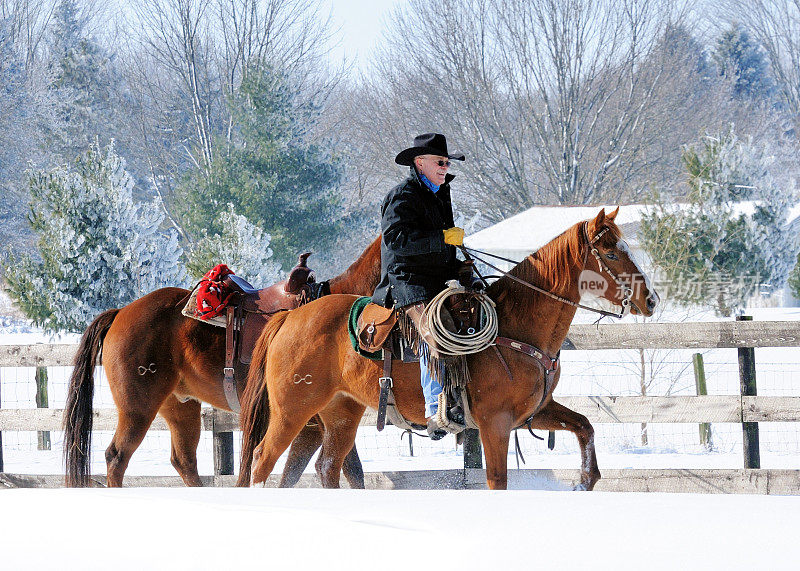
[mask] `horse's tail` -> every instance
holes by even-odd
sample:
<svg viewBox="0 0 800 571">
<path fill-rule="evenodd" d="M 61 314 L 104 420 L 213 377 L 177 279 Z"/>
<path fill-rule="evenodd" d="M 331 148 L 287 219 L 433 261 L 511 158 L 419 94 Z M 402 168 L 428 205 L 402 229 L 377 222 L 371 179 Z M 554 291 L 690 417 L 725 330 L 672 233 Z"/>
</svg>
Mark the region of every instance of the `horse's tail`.
<svg viewBox="0 0 800 571">
<path fill-rule="evenodd" d="M 247 383 L 242 396 L 240 419 L 240 426 L 242 433 L 242 442 L 240 462 L 240 472 L 236 486 L 245 487 L 250 486 L 251 472 L 251 466 L 255 449 L 266 433 L 269 422 L 269 400 L 265 372 L 267 355 L 270 344 L 289 314 L 288 310 L 272 316 L 266 325 L 254 348 L 249 370 Z"/>
<path fill-rule="evenodd" d="M 63 420 L 64 432 L 64 455 L 66 470 L 66 485 L 70 487 L 84 487 L 89 484 L 91 465 L 90 461 L 93 414 L 94 371 L 103 341 L 117 314 L 120 309 L 111 309 L 100 314 L 84 332 L 76 354 L 68 391 Z"/>
</svg>

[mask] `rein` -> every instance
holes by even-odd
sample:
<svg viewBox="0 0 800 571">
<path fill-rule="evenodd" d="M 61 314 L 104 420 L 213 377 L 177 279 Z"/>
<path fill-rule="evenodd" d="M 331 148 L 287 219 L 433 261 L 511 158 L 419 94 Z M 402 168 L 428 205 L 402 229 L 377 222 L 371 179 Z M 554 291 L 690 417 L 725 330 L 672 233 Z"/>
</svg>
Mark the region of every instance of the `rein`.
<svg viewBox="0 0 800 571">
<path fill-rule="evenodd" d="M 522 285 L 565 304 L 609 317 L 621 318 L 626 314 L 633 292 L 603 261 L 595 244 L 609 229 L 605 228 L 591 240 L 586 229 L 586 221 L 582 225 L 582 233 L 587 243 L 588 249 L 584 254 L 583 268 L 585 269 L 588 252 L 592 253 L 596 259 L 600 268 L 610 276 L 625 294 L 620 304 L 622 309 L 617 313 L 588 306 L 557 295 L 536 285 L 516 277 L 492 264 L 475 254 L 487 256 L 517 265 L 521 263 L 504 257 L 463 246 L 459 246 L 466 255 L 468 251 L 478 261 L 499 272 L 505 277 Z"/>
</svg>

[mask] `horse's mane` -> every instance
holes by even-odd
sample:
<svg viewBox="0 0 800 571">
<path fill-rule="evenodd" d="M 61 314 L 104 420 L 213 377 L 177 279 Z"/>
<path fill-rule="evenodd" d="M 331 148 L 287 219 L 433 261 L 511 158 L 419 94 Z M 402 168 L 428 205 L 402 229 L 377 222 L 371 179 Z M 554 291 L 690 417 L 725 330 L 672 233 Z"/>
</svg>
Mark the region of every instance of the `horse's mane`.
<svg viewBox="0 0 800 571">
<path fill-rule="evenodd" d="M 333 293 L 347 293 L 359 295 L 372 295 L 380 279 L 381 265 L 381 235 L 379 235 L 343 273 L 328 281 Z"/>
<path fill-rule="evenodd" d="M 585 223 L 591 228 L 592 220 L 577 223 L 533 253 L 529 255 L 508 272 L 511 275 L 560 296 L 566 295 L 572 287 L 572 268 L 583 264 L 586 245 L 584 240 L 582 228 Z M 528 298 L 534 304 L 541 294 L 532 290 L 508 277 L 504 276 L 488 288 L 487 293 L 496 301 L 503 292 L 507 297 L 514 300 L 515 309 L 525 310 L 517 305 Z M 603 224 L 610 231 L 605 235 L 616 241 L 621 238 L 621 231 L 611 218 L 606 218 Z"/>
</svg>

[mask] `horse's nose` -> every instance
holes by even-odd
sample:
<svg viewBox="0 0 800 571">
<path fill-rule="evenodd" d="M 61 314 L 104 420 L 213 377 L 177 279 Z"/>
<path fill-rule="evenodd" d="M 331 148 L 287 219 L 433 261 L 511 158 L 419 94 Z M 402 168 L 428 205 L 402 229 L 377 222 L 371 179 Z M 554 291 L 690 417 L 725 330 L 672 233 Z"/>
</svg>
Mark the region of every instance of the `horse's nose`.
<svg viewBox="0 0 800 571">
<path fill-rule="evenodd" d="M 657 293 L 653 292 L 646 300 L 646 305 L 648 310 L 652 312 L 655 308 L 660 300 L 660 299 Z"/>
</svg>

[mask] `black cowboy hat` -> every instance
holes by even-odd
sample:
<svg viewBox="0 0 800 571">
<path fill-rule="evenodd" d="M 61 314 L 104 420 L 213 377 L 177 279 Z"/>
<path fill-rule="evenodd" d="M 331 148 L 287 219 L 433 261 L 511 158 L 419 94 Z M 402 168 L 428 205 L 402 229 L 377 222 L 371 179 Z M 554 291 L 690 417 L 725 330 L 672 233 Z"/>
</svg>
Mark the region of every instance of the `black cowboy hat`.
<svg viewBox="0 0 800 571">
<path fill-rule="evenodd" d="M 400 152 L 395 158 L 395 162 L 400 165 L 407 166 L 411 166 L 415 157 L 422 155 L 432 155 L 446 157 L 454 160 L 465 161 L 465 156 L 461 153 L 448 154 L 446 139 L 444 135 L 435 133 L 427 133 L 415 137 L 413 146 Z"/>
</svg>

